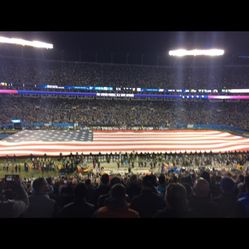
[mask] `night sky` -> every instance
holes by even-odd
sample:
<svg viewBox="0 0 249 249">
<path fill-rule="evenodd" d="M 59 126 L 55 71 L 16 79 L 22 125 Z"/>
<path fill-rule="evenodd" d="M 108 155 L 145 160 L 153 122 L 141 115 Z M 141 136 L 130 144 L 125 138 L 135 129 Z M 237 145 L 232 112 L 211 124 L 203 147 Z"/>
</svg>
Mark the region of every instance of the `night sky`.
<svg viewBox="0 0 249 249">
<path fill-rule="evenodd" d="M 64 51 L 65 57 L 71 58 L 75 58 L 79 57 L 79 53 L 93 53 L 91 54 L 99 53 L 99 57 L 103 54 L 108 54 L 112 53 L 117 54 L 130 54 L 140 56 L 144 54 L 149 57 L 156 56 L 156 55 L 167 56 L 168 50 L 183 47 L 189 49 L 197 47 L 202 48 L 209 48 L 213 47 L 224 48 L 227 54 L 232 55 L 249 55 L 249 32 L 220 32 L 216 31 L 212 32 L 190 32 L 144 31 L 93 31 L 92 32 L 88 31 L 72 32 L 73 31 L 57 32 L 32 32 L 28 31 L 26 32 L 0 32 L 0 35 L 11 37 L 20 37 L 26 39 L 46 41 L 44 42 L 54 43 L 54 53 Z"/>
</svg>

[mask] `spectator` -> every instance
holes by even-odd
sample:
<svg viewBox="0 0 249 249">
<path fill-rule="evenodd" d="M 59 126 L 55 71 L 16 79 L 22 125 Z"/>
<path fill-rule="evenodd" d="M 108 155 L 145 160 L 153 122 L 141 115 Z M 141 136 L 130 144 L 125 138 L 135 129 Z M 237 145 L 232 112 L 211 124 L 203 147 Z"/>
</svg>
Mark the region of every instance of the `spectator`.
<svg viewBox="0 0 249 249">
<path fill-rule="evenodd" d="M 201 177 L 207 181 L 208 181 L 209 185 L 210 183 L 210 176 L 209 172 L 208 172 L 204 170 L 201 175 Z"/>
<path fill-rule="evenodd" d="M 165 196 L 166 202 L 166 208 L 156 213 L 155 217 L 159 218 L 184 218 L 188 217 L 189 213 L 188 207 L 187 192 L 185 188 L 182 184 L 178 183 L 170 183 L 167 188 Z"/>
<path fill-rule="evenodd" d="M 110 194 L 108 193 L 106 194 L 100 195 L 97 201 L 97 208 L 99 208 L 103 206 L 105 206 L 106 202 L 110 198 Z M 121 179 L 118 177 L 113 177 L 110 182 L 110 188 L 116 184 L 121 184 Z"/>
<path fill-rule="evenodd" d="M 49 193 L 50 189 L 47 182 L 44 178 L 37 178 L 33 183 L 32 188 L 33 186 L 33 192 L 29 199 L 30 203 L 29 207 L 28 208 L 24 214 L 23 217 L 28 218 L 48 218 L 53 216 L 55 211 L 55 201 L 49 198 Z"/>
<path fill-rule="evenodd" d="M 234 181 L 229 177 L 224 177 L 221 182 L 221 190 L 222 194 L 217 198 L 215 200 L 218 205 L 219 210 L 220 208 L 220 214 L 222 214 L 222 217 L 227 218 L 232 218 L 241 217 L 242 215 L 241 211 L 237 202 L 236 191 L 236 186 Z"/>
<path fill-rule="evenodd" d="M 0 182 L 1 185 L 0 190 L 1 188 L 0 199 L 0 218 L 16 218 L 21 216 L 21 214 L 25 212 L 29 205 L 29 202 L 28 195 L 23 186 L 20 179 L 12 184 L 11 195 L 12 196 L 8 196 L 7 190 L 10 188 L 7 186 L 5 181 Z"/>
<path fill-rule="evenodd" d="M 193 217 L 204 217 L 202 218 L 219 217 L 218 206 L 211 200 L 210 195 L 210 187 L 208 181 L 202 178 L 199 178 L 196 182 L 194 188 L 194 195 L 192 199 L 190 202 L 191 213 L 189 214 Z"/>
<path fill-rule="evenodd" d="M 68 184 L 67 181 L 64 180 L 64 184 L 60 186 L 59 193 L 59 197 L 58 195 L 56 209 L 59 210 L 65 206 L 67 204 L 72 202 L 74 197 L 74 193 L 71 184 Z"/>
<path fill-rule="evenodd" d="M 98 188 L 96 189 L 95 198 L 97 204 L 97 201 L 99 197 L 100 196 L 108 193 L 109 189 L 110 189 L 109 184 L 109 175 L 107 174 L 103 174 L 100 179 L 100 184 Z"/>
<path fill-rule="evenodd" d="M 159 177 L 159 184 L 157 188 L 158 191 L 163 198 L 165 196 L 166 186 L 166 179 L 164 174 L 161 174 Z"/>
<path fill-rule="evenodd" d="M 84 183 L 79 183 L 75 189 L 74 200 L 75 201 L 64 206 L 62 210 L 59 212 L 58 217 L 69 218 L 88 218 L 92 216 L 94 212 L 94 205 L 86 201 L 87 191 L 87 189 Z"/>
<path fill-rule="evenodd" d="M 128 204 L 126 200 L 127 197 L 125 187 L 121 184 L 115 184 L 111 189 L 111 197 L 109 200 L 107 205 L 97 210 L 95 214 L 95 217 L 100 218 L 139 218 L 139 213 L 132 209 L 128 207 Z"/>
<path fill-rule="evenodd" d="M 95 189 L 91 182 L 92 181 L 88 178 L 87 180 L 86 178 L 85 185 L 87 189 L 87 194 L 86 198 L 88 202 L 93 203 L 95 202 Z"/>
<path fill-rule="evenodd" d="M 132 175 L 129 180 L 127 184 L 127 193 L 129 197 L 130 202 L 131 201 L 137 196 L 141 193 L 141 184 L 137 176 L 138 175 Z"/>
<path fill-rule="evenodd" d="M 248 218 L 249 216 L 249 176 L 248 174 L 245 178 L 245 186 L 246 192 L 243 196 L 238 199 L 239 204 L 242 206 L 244 212 L 246 217 Z"/>
<path fill-rule="evenodd" d="M 134 199 L 131 204 L 131 208 L 137 210 L 141 216 L 143 218 L 147 218 L 151 217 L 159 210 L 164 208 L 165 207 L 165 203 L 163 199 L 164 198 L 161 198 L 156 189 L 155 182 L 156 184 L 155 178 L 156 177 L 152 175 L 148 175 L 143 178 L 143 180 L 142 185 L 143 183 L 142 193 L 136 197 Z"/>
</svg>

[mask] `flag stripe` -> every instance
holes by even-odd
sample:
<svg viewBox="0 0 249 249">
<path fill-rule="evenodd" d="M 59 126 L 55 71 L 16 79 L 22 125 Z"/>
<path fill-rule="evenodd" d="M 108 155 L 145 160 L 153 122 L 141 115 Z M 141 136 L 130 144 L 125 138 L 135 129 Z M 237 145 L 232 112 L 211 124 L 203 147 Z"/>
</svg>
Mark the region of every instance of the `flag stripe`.
<svg viewBox="0 0 249 249">
<path fill-rule="evenodd" d="M 103 131 L 93 130 L 93 141 L 86 140 L 74 141 L 76 140 L 66 141 L 67 135 L 63 130 L 64 138 L 60 138 L 60 134 L 57 130 L 52 140 L 54 141 L 39 141 L 39 137 L 35 137 L 35 130 L 32 134 L 29 130 L 31 139 L 37 139 L 37 141 L 27 141 L 27 135 L 25 132 L 21 132 L 14 135 L 15 139 L 9 137 L 8 142 L 4 141 L 0 141 L 0 156 L 12 156 L 15 154 L 16 156 L 43 155 L 45 154 L 53 156 L 59 155 L 61 153 L 67 155 L 71 153 L 98 154 L 99 152 L 103 153 L 128 152 L 184 152 L 208 152 L 212 151 L 214 153 L 233 151 L 249 151 L 249 138 L 231 134 L 227 132 L 204 130 L 184 130 L 146 131 L 133 131 L 129 130 L 121 131 Z M 46 136 L 46 132 L 42 131 L 42 136 Z M 22 135 L 26 137 L 22 143 Z M 64 140 L 59 143 L 58 139 Z M 50 139 L 51 134 L 47 139 Z"/>
</svg>

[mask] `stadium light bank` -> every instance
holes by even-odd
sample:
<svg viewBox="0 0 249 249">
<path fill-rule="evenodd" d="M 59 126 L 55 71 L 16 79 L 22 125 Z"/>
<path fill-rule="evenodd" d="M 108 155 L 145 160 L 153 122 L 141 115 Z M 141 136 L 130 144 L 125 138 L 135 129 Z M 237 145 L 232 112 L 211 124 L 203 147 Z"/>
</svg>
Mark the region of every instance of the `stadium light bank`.
<svg viewBox="0 0 249 249">
<path fill-rule="evenodd" d="M 220 56 L 224 55 L 225 51 L 221 49 L 198 49 L 190 50 L 182 49 L 178 49 L 176 50 L 170 50 L 169 53 L 170 56 L 180 57 L 189 56 Z"/>
<path fill-rule="evenodd" d="M 36 48 L 38 48 L 53 49 L 53 44 L 43 42 L 39 41 L 30 41 L 22 39 L 16 38 L 11 38 L 0 36 L 0 43 L 9 44 L 19 45 L 24 46 L 28 46 Z"/>
</svg>

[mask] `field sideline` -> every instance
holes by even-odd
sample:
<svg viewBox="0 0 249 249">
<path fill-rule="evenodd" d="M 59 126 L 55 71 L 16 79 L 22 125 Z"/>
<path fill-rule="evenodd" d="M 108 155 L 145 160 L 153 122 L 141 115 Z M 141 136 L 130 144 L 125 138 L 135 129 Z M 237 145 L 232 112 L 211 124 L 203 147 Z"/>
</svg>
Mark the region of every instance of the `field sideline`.
<svg viewBox="0 0 249 249">
<path fill-rule="evenodd" d="M 31 172 L 25 172 L 24 169 L 23 163 L 24 159 L 17 159 L 17 164 L 22 166 L 21 167 L 21 173 L 15 173 L 13 168 L 8 171 L 3 171 L 3 160 L 0 160 L 0 178 L 3 178 L 5 175 L 10 174 L 18 174 L 23 178 L 27 178 L 46 177 L 55 177 L 60 175 L 59 171 L 51 172 L 53 171 L 41 173 L 41 171 L 33 170 L 29 171 Z M 105 169 L 101 172 L 103 173 L 104 172 L 110 174 L 114 173 L 114 174 L 118 173 L 123 174 L 128 173 L 128 166 L 124 166 L 119 168 L 119 170 L 118 171 L 116 162 L 106 163 L 108 162 L 104 162 L 100 165 Z M 148 167 L 144 168 L 138 168 L 135 163 L 135 168 L 131 170 L 134 173 L 147 173 L 151 172 Z M 92 164 L 93 163 L 87 163 L 87 167 L 91 169 L 93 169 Z M 159 168 L 154 170 L 155 173 L 160 171 Z M 96 169 L 92 171 L 96 174 Z M 71 174 L 67 174 L 70 175 L 75 175 L 75 173 Z"/>
<path fill-rule="evenodd" d="M 3 167 L 5 160 L 0 158 L 0 178 L 3 178 L 5 175 L 10 174 L 19 174 L 22 178 L 26 178 L 47 177 L 55 177 L 60 175 L 59 171 L 58 170 L 46 172 L 42 172 L 38 170 L 32 170 L 28 172 L 24 172 L 24 161 L 28 159 L 29 160 L 28 158 L 17 158 L 16 160 L 16 164 L 21 166 L 21 173 L 15 173 L 14 170 L 14 166 L 10 167 L 9 171 L 3 171 Z M 100 172 L 102 173 L 115 174 L 119 174 L 123 175 L 127 173 L 128 173 L 128 165 L 121 166 L 118 170 L 117 165 L 117 161 L 108 163 L 105 160 L 103 163 L 102 161 L 100 167 L 104 169 Z M 143 162 L 147 161 L 147 167 L 138 167 L 138 161 L 135 161 L 134 166 L 134 168 L 131 168 L 132 173 L 160 173 L 161 171 L 161 163 L 168 164 L 168 161 L 162 160 L 162 162 L 157 165 L 155 169 L 150 169 L 150 167 L 148 163 L 148 160 L 140 160 Z M 94 170 L 92 162 L 87 162 L 86 167 L 90 169 L 93 173 L 97 172 L 95 168 Z M 217 168 L 225 167 L 227 166 L 221 165 L 216 165 Z M 67 175 L 77 175 L 76 171 L 75 173 L 69 174 Z M 208 167 L 214 167 L 211 165 L 205 165 Z M 193 166 L 192 167 L 196 168 L 199 166 Z M 181 165 L 178 166 L 181 167 Z"/>
</svg>

